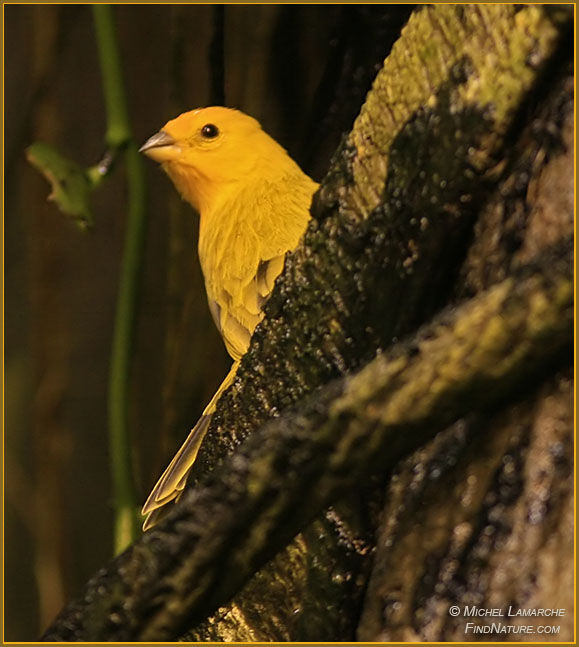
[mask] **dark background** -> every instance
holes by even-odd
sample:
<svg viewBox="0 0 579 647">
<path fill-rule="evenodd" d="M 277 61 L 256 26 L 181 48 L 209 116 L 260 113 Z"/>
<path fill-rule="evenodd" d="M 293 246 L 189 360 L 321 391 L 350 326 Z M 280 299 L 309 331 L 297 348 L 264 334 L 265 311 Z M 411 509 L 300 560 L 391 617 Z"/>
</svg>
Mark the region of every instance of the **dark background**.
<svg viewBox="0 0 579 647">
<path fill-rule="evenodd" d="M 112 514 L 107 442 L 107 379 L 118 276 L 126 216 L 126 185 L 123 159 L 94 196 L 95 228 L 83 234 L 47 200 L 48 184 L 25 160 L 25 148 L 38 139 L 52 144 L 84 166 L 95 164 L 104 151 L 105 115 L 91 7 L 86 5 L 4 5 L 5 35 L 5 474 L 5 615 L 7 640 L 34 640 L 61 607 L 112 554 Z M 319 180 L 343 134 L 349 130 L 375 74 L 413 6 L 295 5 L 118 5 L 114 7 L 134 138 L 140 144 L 180 112 L 199 106 L 224 103 L 255 116 L 315 180 Z M 230 363 L 207 309 L 196 249 L 197 218 L 154 164 L 145 159 L 149 215 L 131 394 L 131 423 L 137 488 L 142 501 L 223 377 Z"/>
</svg>

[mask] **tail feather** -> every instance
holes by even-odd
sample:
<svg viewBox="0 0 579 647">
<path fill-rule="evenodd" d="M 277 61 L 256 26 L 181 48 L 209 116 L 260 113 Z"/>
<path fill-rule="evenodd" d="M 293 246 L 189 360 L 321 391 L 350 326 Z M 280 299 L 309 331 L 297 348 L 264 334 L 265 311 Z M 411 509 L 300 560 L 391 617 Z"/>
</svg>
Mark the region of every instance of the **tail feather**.
<svg viewBox="0 0 579 647">
<path fill-rule="evenodd" d="M 200 447 L 206 433 L 217 402 L 226 389 L 232 384 L 240 362 L 234 362 L 228 374 L 205 409 L 202 415 L 169 465 L 165 470 L 147 499 L 142 509 L 142 514 L 147 516 L 143 525 L 143 530 L 150 528 L 161 518 L 160 509 L 178 497 L 185 486 L 188 474 L 195 461 Z"/>
</svg>

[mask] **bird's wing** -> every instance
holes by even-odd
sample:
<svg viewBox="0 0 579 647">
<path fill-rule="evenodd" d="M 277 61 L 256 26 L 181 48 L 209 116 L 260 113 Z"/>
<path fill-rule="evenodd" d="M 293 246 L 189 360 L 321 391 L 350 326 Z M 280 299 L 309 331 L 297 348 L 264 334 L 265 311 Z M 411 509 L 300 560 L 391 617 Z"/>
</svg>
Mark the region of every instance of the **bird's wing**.
<svg viewBox="0 0 579 647">
<path fill-rule="evenodd" d="M 251 336 L 255 328 L 263 317 L 263 308 L 273 289 L 276 279 L 283 270 L 285 253 L 269 259 L 259 261 L 249 278 L 233 280 L 221 285 L 218 294 L 218 300 L 210 301 L 210 309 L 217 314 L 218 326 L 230 355 L 236 360 L 240 359 L 248 349 Z"/>
</svg>

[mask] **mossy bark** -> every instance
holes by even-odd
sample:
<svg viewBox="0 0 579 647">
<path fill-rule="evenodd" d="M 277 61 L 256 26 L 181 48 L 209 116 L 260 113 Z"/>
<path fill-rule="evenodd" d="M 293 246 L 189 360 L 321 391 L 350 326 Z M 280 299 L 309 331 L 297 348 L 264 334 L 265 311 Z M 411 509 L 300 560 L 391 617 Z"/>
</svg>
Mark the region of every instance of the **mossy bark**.
<svg viewBox="0 0 579 647">
<path fill-rule="evenodd" d="M 356 122 L 314 200 L 312 222 L 301 246 L 289 259 L 232 388 L 221 400 L 184 497 L 161 525 L 151 531 L 90 582 L 83 597 L 64 611 L 45 635 L 46 640 L 169 640 L 189 629 L 189 640 L 350 640 L 356 633 L 364 640 L 402 639 L 409 636 L 440 641 L 459 634 L 445 612 L 452 600 L 524 594 L 525 581 L 515 590 L 487 584 L 505 570 L 505 552 L 486 542 L 487 565 L 473 576 L 465 547 L 482 546 L 491 499 L 468 495 L 471 474 L 488 493 L 505 494 L 504 480 L 514 471 L 521 485 L 515 497 L 492 511 L 492 519 L 518 519 L 516 539 L 530 523 L 522 497 L 538 478 L 524 452 L 538 455 L 550 473 L 541 501 L 558 496 L 554 515 L 539 515 L 537 541 L 525 545 L 529 565 L 536 562 L 541 542 L 551 542 L 553 559 L 572 559 L 568 509 L 571 458 L 568 371 L 572 341 L 572 174 L 572 80 L 569 14 L 563 9 L 495 5 L 437 6 L 417 10 L 394 46 Z M 386 489 L 386 506 L 368 589 L 379 486 L 407 456 Z M 460 591 L 450 585 L 460 577 L 447 566 L 461 549 L 470 578 Z M 427 483 L 416 474 L 438 467 L 426 512 L 418 504 Z M 511 432 L 518 411 L 536 432 Z M 425 517 L 441 529 L 429 545 L 427 528 L 415 529 Z M 546 443 L 557 443 L 563 458 L 549 462 Z M 553 589 L 552 570 L 544 569 L 543 592 Z M 563 420 L 551 433 L 540 420 Z M 455 513 L 457 498 L 469 500 Z"/>
</svg>

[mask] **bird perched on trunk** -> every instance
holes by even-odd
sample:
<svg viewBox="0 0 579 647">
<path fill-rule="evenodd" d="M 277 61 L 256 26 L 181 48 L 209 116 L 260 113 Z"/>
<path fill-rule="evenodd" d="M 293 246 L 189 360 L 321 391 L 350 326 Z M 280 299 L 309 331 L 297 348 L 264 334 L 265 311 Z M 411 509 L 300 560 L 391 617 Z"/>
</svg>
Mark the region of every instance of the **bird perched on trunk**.
<svg viewBox="0 0 579 647">
<path fill-rule="evenodd" d="M 264 132 L 256 120 L 239 111 L 222 107 L 209 107 L 184 113 L 170 121 L 141 147 L 140 151 L 161 164 L 181 195 L 200 214 L 199 253 L 210 310 L 233 361 L 231 369 L 144 504 L 142 513 L 147 516 L 144 525 L 145 530 L 156 523 L 163 507 L 178 496 L 183 489 L 219 398 L 232 383 L 242 357 L 247 351 L 252 333 L 263 317 L 263 307 L 272 292 L 275 280 L 282 271 L 286 253 L 295 249 L 309 221 L 312 196 L 318 185 L 304 173 L 281 146 Z"/>
</svg>

